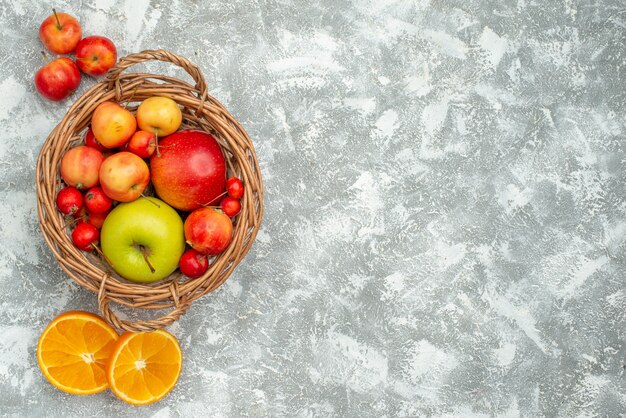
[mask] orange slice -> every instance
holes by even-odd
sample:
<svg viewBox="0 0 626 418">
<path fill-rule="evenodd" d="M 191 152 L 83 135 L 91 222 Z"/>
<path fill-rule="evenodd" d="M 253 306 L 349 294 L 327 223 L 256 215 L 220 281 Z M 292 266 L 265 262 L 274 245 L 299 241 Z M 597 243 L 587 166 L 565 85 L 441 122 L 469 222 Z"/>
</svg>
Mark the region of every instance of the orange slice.
<svg viewBox="0 0 626 418">
<path fill-rule="evenodd" d="M 153 332 L 135 333 L 126 332 L 116 342 L 107 367 L 107 375 L 111 390 L 121 399 L 133 405 L 145 405 L 158 401 L 171 391 L 178 381 L 182 367 L 182 353 L 178 342 L 174 336 L 164 330 L 158 330 Z"/>
<path fill-rule="evenodd" d="M 118 335 L 103 319 L 92 313 L 81 311 L 70 311 L 60 315 L 53 320 L 42 333 L 37 346 L 37 357 L 39 365 L 44 375 L 54 386 L 68 393 L 84 395 L 97 393 L 107 388 L 106 365 Z"/>
</svg>

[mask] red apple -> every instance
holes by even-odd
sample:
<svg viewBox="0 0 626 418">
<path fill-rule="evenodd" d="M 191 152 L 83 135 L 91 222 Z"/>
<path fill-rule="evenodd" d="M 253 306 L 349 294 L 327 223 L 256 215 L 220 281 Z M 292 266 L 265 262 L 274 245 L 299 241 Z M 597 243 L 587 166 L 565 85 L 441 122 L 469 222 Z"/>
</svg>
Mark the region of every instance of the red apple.
<svg viewBox="0 0 626 418">
<path fill-rule="evenodd" d="M 217 255 L 224 251 L 228 246 L 232 239 L 233 227 L 231 219 L 222 212 L 214 209 L 205 207 L 194 210 L 187 218 L 184 223 L 184 231 L 186 242 L 194 249 L 202 254 Z"/>
<path fill-rule="evenodd" d="M 102 152 L 105 152 L 110 150 L 99 143 L 95 137 L 91 128 L 92 127 L 89 127 L 85 136 L 85 144 L 86 146 L 94 148 Z"/>
<path fill-rule="evenodd" d="M 100 167 L 100 182 L 104 193 L 112 199 L 122 202 L 129 202 L 137 199 L 143 192 L 147 186 L 150 179 L 150 174 L 148 166 L 145 161 L 133 153 L 123 151 L 112 155 L 105 160 Z"/>
<path fill-rule="evenodd" d="M 208 267 L 208 261 L 207 256 L 200 253 L 192 248 L 184 252 L 180 259 L 179 263 L 179 267 L 182 274 L 192 279 L 197 278 L 201 276 L 207 271 Z"/>
<path fill-rule="evenodd" d="M 110 39 L 100 36 L 89 36 L 81 40 L 76 47 L 75 53 L 78 66 L 84 73 L 94 76 L 98 76 L 107 72 L 110 68 L 114 66 L 117 60 L 117 54 L 116 47 Z"/>
<path fill-rule="evenodd" d="M 80 249 L 84 251 L 92 251 L 94 247 L 100 236 L 99 230 L 94 226 L 88 223 L 79 223 L 73 231 L 71 236 L 74 244 Z"/>
<path fill-rule="evenodd" d="M 64 214 L 69 215 L 73 215 L 78 212 L 83 208 L 84 201 L 82 193 L 74 187 L 69 186 L 60 190 L 57 195 L 56 201 L 57 209 Z"/>
<path fill-rule="evenodd" d="M 64 155 L 61 161 L 61 166 L 60 170 L 62 179 L 70 186 L 74 186 L 78 189 L 86 189 L 97 185 L 99 181 L 99 175 L 100 167 L 105 158 L 99 150 L 85 146 L 78 146 L 67 151 Z"/>
<path fill-rule="evenodd" d="M 77 20 L 71 15 L 64 13 L 58 13 L 53 8 L 53 14 L 46 18 L 39 27 L 39 36 L 42 42 L 47 49 L 56 54 L 67 54 L 74 51 L 82 36 L 81 26 Z"/>
<path fill-rule="evenodd" d="M 216 204 L 224 191 L 226 179 L 226 166 L 224 157 L 220 146 L 213 136 L 208 133 L 197 130 L 184 130 L 175 133 L 160 141 L 161 155 L 153 154 L 150 160 L 152 182 L 159 197 L 178 210 L 190 211 L 205 205 Z"/>
<path fill-rule="evenodd" d="M 99 104 L 93 112 L 91 122 L 91 128 L 96 139 L 103 146 L 110 149 L 125 145 L 136 131 L 137 123 L 134 115 L 128 110 L 114 102 L 107 101 Z"/>
<path fill-rule="evenodd" d="M 149 158 L 154 152 L 156 148 L 156 135 L 152 132 L 140 130 L 136 131 L 124 147 L 126 150 L 135 154 L 142 158 Z"/>
<path fill-rule="evenodd" d="M 113 203 L 112 199 L 107 196 L 104 192 L 101 187 L 96 186 L 89 189 L 85 194 L 84 201 L 85 199 L 85 206 L 89 212 L 99 214 L 108 212 L 111 208 Z"/>
<path fill-rule="evenodd" d="M 40 95 L 52 101 L 60 101 L 67 97 L 77 89 L 81 80 L 81 76 L 77 66 L 71 59 L 64 57 L 51 61 L 38 70 L 34 79 L 36 88 Z"/>
</svg>

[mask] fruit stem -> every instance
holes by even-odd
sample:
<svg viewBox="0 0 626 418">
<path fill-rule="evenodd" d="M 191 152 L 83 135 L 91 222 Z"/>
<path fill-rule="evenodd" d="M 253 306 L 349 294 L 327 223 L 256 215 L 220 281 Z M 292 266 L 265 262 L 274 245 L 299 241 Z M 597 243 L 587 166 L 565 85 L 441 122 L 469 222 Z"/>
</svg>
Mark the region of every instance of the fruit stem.
<svg viewBox="0 0 626 418">
<path fill-rule="evenodd" d="M 57 24 L 57 28 L 58 30 L 62 30 L 63 26 L 61 24 L 56 11 L 53 7 L 53 13 L 56 19 Z"/>
<path fill-rule="evenodd" d="M 42 50 L 43 51 L 40 51 L 43 57 L 45 62 L 48 63 L 49 61 L 49 60 L 46 53 Z"/>
<path fill-rule="evenodd" d="M 131 102 L 135 95 L 139 87 L 138 85 L 133 91 L 131 94 L 131 95 L 124 105 L 123 108 L 126 109 Z"/>
<path fill-rule="evenodd" d="M 139 248 L 144 258 L 144 259 L 148 266 L 151 272 L 151 273 L 155 273 L 155 269 L 154 268 L 150 262 L 148 258 L 148 254 L 146 249 L 143 245 L 139 245 Z"/>
<path fill-rule="evenodd" d="M 160 158 L 161 154 L 160 155 L 159 140 L 158 133 L 158 129 L 155 129 L 155 145 L 157 158 Z"/>
<path fill-rule="evenodd" d="M 142 193 L 141 192 L 141 197 L 142 197 L 146 199 L 151 203 L 153 204 L 158 208 L 160 208 L 160 205 L 152 200 L 148 199 L 148 196 L 147 196 Z"/>
<path fill-rule="evenodd" d="M 113 266 L 113 264 L 111 261 L 102 251 L 95 243 L 91 243 L 91 245 L 99 255 L 103 257 L 107 262 L 109 265 Z"/>
<path fill-rule="evenodd" d="M 212 205 L 208 205 L 208 203 L 202 204 L 204 203 L 197 203 L 204 207 L 215 208 L 220 208 L 222 207 L 218 205 L 216 206 Z M 228 193 L 229 192 L 225 191 L 224 192 L 214 198 L 209 201 L 212 202 L 220 198 Z"/>
<path fill-rule="evenodd" d="M 75 217 L 71 215 L 66 215 L 65 218 L 65 226 L 68 227 L 73 227 L 81 220 L 87 219 L 87 215 L 83 215 L 79 217 Z"/>
</svg>

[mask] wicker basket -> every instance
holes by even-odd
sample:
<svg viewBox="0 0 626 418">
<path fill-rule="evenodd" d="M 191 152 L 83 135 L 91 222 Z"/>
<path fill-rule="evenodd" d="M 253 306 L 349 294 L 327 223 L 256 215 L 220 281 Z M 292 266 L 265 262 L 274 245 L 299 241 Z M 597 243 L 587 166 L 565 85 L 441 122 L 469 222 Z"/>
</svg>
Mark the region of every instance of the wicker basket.
<svg viewBox="0 0 626 418">
<path fill-rule="evenodd" d="M 183 57 L 163 50 L 151 50 L 129 55 L 119 60 L 102 81 L 90 89 L 72 105 L 62 120 L 52 131 L 43 145 L 37 161 L 37 193 L 39 222 L 44 238 L 61 267 L 68 275 L 82 286 L 96 293 L 102 315 L 110 324 L 119 329 L 138 332 L 164 328 L 178 319 L 196 299 L 220 286 L 230 275 L 249 250 L 258 231 L 263 213 L 263 191 L 261 174 L 252 142 L 244 130 L 224 107 L 208 94 L 206 82 L 198 67 Z M 62 186 L 59 170 L 61 158 L 67 150 L 81 142 L 94 110 L 101 102 L 114 100 L 119 103 L 130 103 L 129 109 L 134 109 L 134 104 L 154 95 L 170 97 L 182 107 L 183 117 L 182 128 L 194 128 L 211 132 L 219 142 L 226 157 L 228 176 L 239 176 L 246 187 L 241 212 L 234 220 L 233 241 L 224 252 L 212 260 L 208 271 L 198 279 L 188 280 L 177 271 L 164 280 L 150 284 L 133 283 L 118 276 L 106 262 L 96 254 L 82 252 L 72 244 L 63 215 L 56 210 L 55 201 L 57 192 Z M 196 82 L 192 85 L 173 77 L 142 73 L 122 73 L 127 67 L 149 60 L 156 60 L 173 63 L 183 68 Z M 140 309 L 168 309 L 166 313 L 156 319 L 147 319 L 134 322 L 121 319 L 111 310 L 110 302 Z"/>
</svg>

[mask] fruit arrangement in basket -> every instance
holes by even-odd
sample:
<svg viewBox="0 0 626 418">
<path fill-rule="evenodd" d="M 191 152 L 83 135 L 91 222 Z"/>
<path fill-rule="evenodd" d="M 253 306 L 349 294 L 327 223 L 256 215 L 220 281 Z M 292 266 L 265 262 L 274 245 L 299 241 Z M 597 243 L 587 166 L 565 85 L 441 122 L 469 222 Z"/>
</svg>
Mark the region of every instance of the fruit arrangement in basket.
<svg viewBox="0 0 626 418">
<path fill-rule="evenodd" d="M 76 247 L 84 251 L 98 251 L 115 272 L 126 279 L 137 282 L 154 282 L 167 277 L 178 268 L 187 278 L 198 278 L 207 271 L 209 264 L 207 257 L 218 255 L 227 248 L 232 239 L 233 225 L 231 219 L 239 214 L 245 185 L 236 177 L 226 178 L 226 162 L 219 144 L 210 133 L 198 130 L 180 129 L 182 113 L 175 101 L 167 97 L 153 96 L 142 101 L 136 109 L 136 114 L 117 103 L 106 101 L 95 107 L 84 141 L 66 151 L 61 160 L 60 173 L 64 185 L 57 194 L 56 203 L 58 210 L 69 217 L 67 225 L 73 225 L 71 236 Z M 146 195 L 149 186 L 153 189 L 156 197 Z"/>
<path fill-rule="evenodd" d="M 36 89 L 45 99 L 62 100 L 77 88 L 81 71 L 94 76 L 106 75 L 71 106 L 44 143 L 37 161 L 37 205 L 42 234 L 61 268 L 80 285 L 97 294 L 101 316 L 82 311 L 70 311 L 57 316 L 41 334 L 37 348 L 37 359 L 44 376 L 56 387 L 72 394 L 94 394 L 109 387 L 121 399 L 137 406 L 161 400 L 175 385 L 182 370 L 182 352 L 175 337 L 163 330 L 183 315 L 194 300 L 219 287 L 248 252 L 258 232 L 263 212 L 263 193 L 261 175 L 251 139 L 223 105 L 210 95 L 199 68 L 183 57 L 164 50 L 151 50 L 129 55 L 116 62 L 115 47 L 99 39 L 82 38 L 79 22 L 69 15 L 56 12 L 41 25 L 40 36 L 44 45 L 54 53 L 65 54 L 74 51 L 77 63 L 64 56 L 43 67 L 35 76 Z M 196 84 L 157 74 L 121 73 L 132 65 L 153 59 L 181 66 Z M 111 301 L 138 310 L 169 310 L 158 318 L 134 321 L 120 318 L 110 307 Z"/>
</svg>

